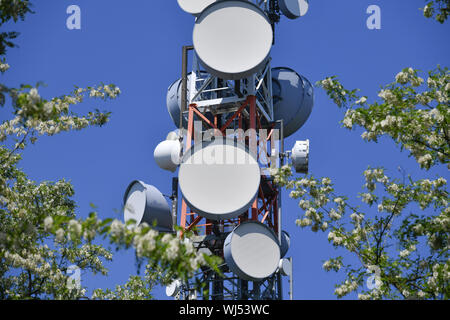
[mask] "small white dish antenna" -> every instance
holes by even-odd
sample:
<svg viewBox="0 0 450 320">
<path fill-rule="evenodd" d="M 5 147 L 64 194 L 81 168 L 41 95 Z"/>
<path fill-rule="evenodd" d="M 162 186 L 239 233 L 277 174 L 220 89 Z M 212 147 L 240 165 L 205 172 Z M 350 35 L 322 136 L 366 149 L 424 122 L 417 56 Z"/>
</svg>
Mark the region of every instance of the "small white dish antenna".
<svg viewBox="0 0 450 320">
<path fill-rule="evenodd" d="M 180 280 L 177 279 L 167 286 L 166 287 L 166 295 L 169 297 L 175 297 L 180 292 L 181 286 L 182 285 Z"/>
<path fill-rule="evenodd" d="M 197 300 L 197 296 L 198 294 L 197 290 L 193 289 L 191 289 L 190 291 L 189 289 L 188 300 Z"/>
<path fill-rule="evenodd" d="M 179 134 L 179 130 L 177 130 L 169 132 L 166 138 L 166 140 L 179 140 L 180 136 Z"/>
<path fill-rule="evenodd" d="M 169 205 L 163 195 L 158 189 L 151 185 L 146 184 L 140 181 L 134 180 L 127 188 L 124 197 L 124 219 L 126 223 L 131 220 L 135 220 L 135 226 L 145 222 L 150 226 L 153 226 L 153 222 L 156 221 L 156 225 L 155 229 L 162 232 L 172 232 L 173 222 Z"/>
<path fill-rule="evenodd" d="M 290 19 L 296 19 L 303 16 L 308 12 L 309 6 L 308 0 L 279 0 L 279 5 L 280 9 L 284 15 Z"/>
<path fill-rule="evenodd" d="M 201 13 L 206 7 L 213 3 L 217 1 L 218 0 L 177 0 L 179 5 L 183 11 L 196 16 L 197 15 Z"/>
<path fill-rule="evenodd" d="M 309 161 L 309 140 L 304 140 L 306 141 L 296 141 L 295 145 L 291 151 L 291 157 L 292 163 L 296 172 L 299 173 L 308 173 Z"/>
<path fill-rule="evenodd" d="M 208 72 L 222 79 L 235 80 L 248 77 L 262 69 L 269 57 L 273 38 L 273 31 L 269 20 L 265 13 L 256 5 L 247 1 L 230 0 L 216 2 L 207 7 L 197 18 L 193 33 L 193 43 L 195 51 L 202 64 Z"/>
<path fill-rule="evenodd" d="M 261 176 L 259 165 L 255 157 L 248 152 L 246 146 L 230 138 L 215 137 L 212 141 L 206 141 L 195 144 L 183 156 L 179 170 L 179 185 L 186 203 L 197 213 L 206 218 L 213 220 L 219 220 L 235 218 L 244 212 L 250 207 L 258 192 Z"/>
<path fill-rule="evenodd" d="M 160 142 L 157 146 L 154 151 L 154 157 L 155 161 L 160 168 L 164 170 L 169 170 L 167 171 L 175 172 L 180 163 L 181 152 L 182 148 L 181 144 L 179 140 L 167 140 Z"/>
<path fill-rule="evenodd" d="M 292 265 L 290 259 L 288 259 L 284 258 L 279 261 L 279 265 L 278 268 L 282 275 L 286 276 L 290 276 L 292 273 Z"/>
<path fill-rule="evenodd" d="M 265 225 L 256 221 L 246 221 L 237 226 L 227 237 L 224 244 L 224 258 L 231 271 L 236 274 L 242 279 L 250 281 L 260 281 L 272 275 L 279 268 L 280 252 L 280 247 L 277 237 L 273 231 Z"/>
</svg>

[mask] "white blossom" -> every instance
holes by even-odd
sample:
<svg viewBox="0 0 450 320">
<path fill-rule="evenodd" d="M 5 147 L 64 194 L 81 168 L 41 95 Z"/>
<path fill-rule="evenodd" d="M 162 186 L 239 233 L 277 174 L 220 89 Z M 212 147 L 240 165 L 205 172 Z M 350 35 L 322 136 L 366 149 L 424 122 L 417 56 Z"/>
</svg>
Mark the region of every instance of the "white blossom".
<svg viewBox="0 0 450 320">
<path fill-rule="evenodd" d="M 395 78 L 398 83 L 402 84 L 406 84 L 408 82 L 409 78 L 409 74 L 405 72 L 401 71 L 403 72 L 398 73 Z"/>
<path fill-rule="evenodd" d="M 430 154 L 426 154 L 422 156 L 420 156 L 417 160 L 417 162 L 422 166 L 427 166 L 432 160 L 432 156 Z"/>
<path fill-rule="evenodd" d="M 432 88 L 437 87 L 437 84 L 435 80 L 430 77 L 430 78 L 427 79 L 427 83 L 428 87 Z"/>
<path fill-rule="evenodd" d="M 170 241 L 168 246 L 165 252 L 166 255 L 169 260 L 173 260 L 177 258 L 179 250 L 179 240 L 176 238 L 175 238 Z"/>
<path fill-rule="evenodd" d="M 74 237 L 78 237 L 81 235 L 82 231 L 82 227 L 80 223 L 77 220 L 73 219 L 69 221 L 68 226 L 68 227 L 70 231 L 73 235 Z"/>
<path fill-rule="evenodd" d="M 353 125 L 353 122 L 351 118 L 346 117 L 345 119 L 344 117 L 343 123 L 345 127 L 351 129 Z"/>
<path fill-rule="evenodd" d="M 362 197 L 362 201 L 369 204 L 373 202 L 374 200 L 374 198 L 372 194 L 370 193 L 363 193 L 361 195 Z"/>
<path fill-rule="evenodd" d="M 44 228 L 47 232 L 48 231 L 52 228 L 53 222 L 53 218 L 51 216 L 47 216 L 44 220 Z"/>
<path fill-rule="evenodd" d="M 421 290 L 420 289 L 417 293 L 417 296 L 420 298 L 424 298 L 426 296 L 425 292 L 424 292 Z"/>
<path fill-rule="evenodd" d="M 411 84 L 413 87 L 417 87 L 421 85 L 425 81 L 422 78 L 418 77 L 413 77 L 411 80 Z"/>
<path fill-rule="evenodd" d="M 120 221 L 116 219 L 111 223 L 110 229 L 113 236 L 118 237 L 122 235 L 124 231 L 124 224 Z"/>
<path fill-rule="evenodd" d="M 55 236 L 55 240 L 58 242 L 60 242 L 64 241 L 64 238 L 65 234 L 63 229 L 61 228 L 59 228 L 56 232 Z"/>
<path fill-rule="evenodd" d="M 6 71 L 10 68 L 9 64 L 5 63 L 4 63 L 0 61 L 0 72 L 2 72 L 2 73 Z"/>
<path fill-rule="evenodd" d="M 312 220 L 308 218 L 304 217 L 306 218 L 304 218 L 300 220 L 299 221 L 299 226 L 304 227 L 312 225 Z"/>
<path fill-rule="evenodd" d="M 329 214 L 330 218 L 334 220 L 338 220 L 341 219 L 341 215 L 333 208 L 331 210 L 330 208 Z"/>
<path fill-rule="evenodd" d="M 379 95 L 378 96 L 380 97 L 388 103 L 392 103 L 395 99 L 396 98 L 394 94 L 393 94 L 391 90 L 387 89 L 380 91 Z"/>
<path fill-rule="evenodd" d="M 353 291 L 354 291 L 358 288 L 358 284 L 356 281 L 352 281 L 346 280 L 343 284 L 335 289 L 335 293 L 338 297 L 342 297 Z"/>
<path fill-rule="evenodd" d="M 367 102 L 367 98 L 365 97 L 361 97 L 360 99 L 356 101 L 356 105 L 357 104 L 361 105 Z"/>
</svg>

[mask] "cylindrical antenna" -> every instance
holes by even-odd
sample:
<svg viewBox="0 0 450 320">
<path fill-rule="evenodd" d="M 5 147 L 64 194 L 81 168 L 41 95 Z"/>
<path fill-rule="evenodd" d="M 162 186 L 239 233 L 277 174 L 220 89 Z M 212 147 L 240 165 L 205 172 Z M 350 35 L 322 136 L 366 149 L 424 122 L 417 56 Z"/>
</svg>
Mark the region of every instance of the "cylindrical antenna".
<svg viewBox="0 0 450 320">
<path fill-rule="evenodd" d="M 174 231 L 175 231 L 175 227 L 177 224 L 177 220 L 178 200 L 178 179 L 177 177 L 173 177 L 172 182 L 172 197 L 171 195 L 172 201 L 172 215 Z"/>
<path fill-rule="evenodd" d="M 291 272 L 291 274 L 289 276 L 289 288 L 290 288 L 289 290 L 290 300 L 293 300 L 293 272 Z M 293 260 L 293 258 L 292 257 L 289 258 L 290 260 L 292 266 Z"/>
<path fill-rule="evenodd" d="M 183 115 L 187 107 L 187 78 L 188 56 L 188 52 L 189 50 L 193 50 L 193 46 L 189 46 L 183 46 L 182 49 L 182 84 L 181 101 L 180 120 L 179 125 L 180 133 L 182 132 L 183 126 Z"/>
</svg>

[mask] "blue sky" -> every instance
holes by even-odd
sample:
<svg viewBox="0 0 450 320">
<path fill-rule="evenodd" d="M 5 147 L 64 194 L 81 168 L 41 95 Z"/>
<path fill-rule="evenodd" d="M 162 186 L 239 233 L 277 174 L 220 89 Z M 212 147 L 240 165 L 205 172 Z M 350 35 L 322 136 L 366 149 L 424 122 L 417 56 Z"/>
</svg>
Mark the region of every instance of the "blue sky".
<svg viewBox="0 0 450 320">
<path fill-rule="evenodd" d="M 8 59 L 11 69 L 1 77 L 1 82 L 11 87 L 43 81 L 48 85 L 40 90 L 41 95 L 48 98 L 70 92 L 75 84 L 80 87 L 102 83 L 114 83 L 121 88 L 122 94 L 117 100 L 106 105 L 91 100 L 77 107 L 82 112 L 95 107 L 112 111 L 111 121 L 104 127 L 46 137 L 26 150 L 21 165 L 33 181 L 70 179 L 75 188 L 79 217 L 85 217 L 90 210 L 89 203 L 96 204 L 101 218 L 120 217 L 123 194 L 130 180 L 139 179 L 156 186 L 164 193 L 170 193 L 172 174 L 158 168 L 153 159 L 153 149 L 174 127 L 165 105 L 167 87 L 181 75 L 181 46 L 192 43 L 193 17 L 179 9 L 176 0 L 154 1 L 59 0 L 55 1 L 33 1 L 36 14 L 28 15 L 26 21 L 6 28 L 22 32 L 16 43 L 21 47 L 9 50 Z M 272 66 L 287 66 L 314 82 L 336 74 L 347 88 L 358 88 L 373 101 L 380 86 L 392 82 L 395 75 L 403 68 L 411 66 L 425 71 L 448 64 L 450 55 L 449 22 L 443 25 L 423 17 L 418 8 L 425 6 L 424 0 L 327 0 L 317 1 L 311 0 L 308 15 L 294 21 L 283 17 L 276 30 L 276 42 L 272 52 Z M 337 193 L 349 196 L 355 205 L 362 204 L 357 197 L 364 182 L 362 172 L 369 166 L 383 166 L 394 176 L 401 177 L 396 168 L 400 165 L 415 178 L 439 175 L 449 178 L 447 168 L 438 167 L 425 173 L 389 140 L 382 138 L 378 144 L 366 143 L 360 138 L 361 130 L 351 132 L 340 127 L 342 112 L 326 96 L 322 90 L 316 88 L 314 109 L 308 122 L 295 134 L 286 139 L 285 144 L 290 149 L 296 140 L 311 139 L 310 172 L 317 177 L 327 176 L 333 178 Z M 294 299 L 334 299 L 334 285 L 343 275 L 324 272 L 321 267 L 324 260 L 340 253 L 331 247 L 323 233 L 313 233 L 296 227 L 294 222 L 301 212 L 296 202 L 283 195 L 284 227 L 291 235 L 291 246 L 288 256 L 294 257 Z M 126 281 L 129 275 L 135 273 L 133 252 L 117 252 L 108 277 L 83 275 L 82 284 L 89 288 L 110 287 Z M 67 30 L 66 25 L 66 9 L 71 3 L 81 6 L 81 30 Z M 366 8 L 373 3 L 381 7 L 381 30 L 369 30 L 366 26 Z M 159 288 L 155 291 L 156 298 L 165 299 L 164 291 Z M 9 117 L 4 108 L 1 119 Z M 285 278 L 285 294 L 287 298 L 287 283 Z"/>
</svg>

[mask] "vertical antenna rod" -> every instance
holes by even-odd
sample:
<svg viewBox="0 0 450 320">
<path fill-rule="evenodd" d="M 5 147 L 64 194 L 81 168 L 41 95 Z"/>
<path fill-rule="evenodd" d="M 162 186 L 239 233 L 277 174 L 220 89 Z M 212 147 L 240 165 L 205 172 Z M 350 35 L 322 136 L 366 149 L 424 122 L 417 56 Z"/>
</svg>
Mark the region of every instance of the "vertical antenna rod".
<svg viewBox="0 0 450 320">
<path fill-rule="evenodd" d="M 179 125 L 180 133 L 181 134 L 183 127 L 183 113 L 186 111 L 187 107 L 187 84 L 188 76 L 187 72 L 188 62 L 188 51 L 192 50 L 195 48 L 191 45 L 189 46 L 183 46 L 182 49 L 182 85 L 181 104 L 180 117 L 180 121 Z"/>
</svg>

